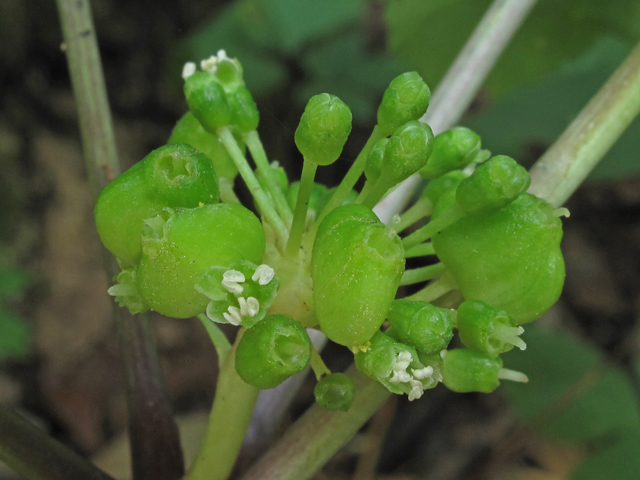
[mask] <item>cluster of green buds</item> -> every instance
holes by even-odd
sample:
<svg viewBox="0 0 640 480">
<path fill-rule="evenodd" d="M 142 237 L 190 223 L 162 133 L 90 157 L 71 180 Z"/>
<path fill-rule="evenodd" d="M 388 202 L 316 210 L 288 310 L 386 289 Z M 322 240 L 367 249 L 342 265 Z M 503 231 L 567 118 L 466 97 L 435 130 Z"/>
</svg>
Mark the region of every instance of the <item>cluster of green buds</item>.
<svg viewBox="0 0 640 480">
<path fill-rule="evenodd" d="M 189 110 L 177 124 L 166 146 L 160 147 L 109 184 L 100 195 L 95 210 L 96 225 L 105 247 L 115 255 L 123 269 L 108 292 L 133 313 L 151 310 L 176 318 L 199 316 L 207 321 L 240 326 L 234 366 L 242 380 L 261 389 L 272 388 L 310 365 L 318 381 L 314 392 L 318 403 L 329 410 L 348 411 L 354 399 L 354 383 L 348 375 L 329 371 L 310 341 L 307 330 L 312 327 L 353 352 L 358 371 L 412 401 L 440 383 L 457 392 L 492 392 L 502 379 L 526 382 L 526 375 L 504 368 L 499 355 L 516 347 L 524 349 L 521 325 L 537 319 L 558 299 L 564 281 L 564 264 L 559 246 L 563 229 L 559 217 L 565 212 L 526 192 L 530 182 L 528 172 L 508 156 L 491 156 L 475 132 L 459 126 L 435 136 L 428 125 L 420 121 L 430 103 L 430 90 L 417 73 L 409 71 L 393 80 L 385 91 L 371 136 L 341 182 L 330 188 L 314 181 L 317 168 L 338 161 L 351 130 L 351 110 L 338 97 L 325 93 L 310 98 L 294 136 L 302 159 L 301 181 L 290 183 L 287 174 L 275 161 L 270 163 L 256 130 L 260 115 L 243 79 L 241 64 L 222 51 L 199 64 L 187 63 L 183 71 L 185 97 Z M 374 212 L 375 205 L 400 183 L 416 173 L 423 177 L 426 185 L 414 205 L 385 225 Z M 239 174 L 253 196 L 254 205 L 242 206 L 234 192 L 234 182 Z M 427 266 L 406 270 L 407 259 L 425 257 Z M 366 180 L 360 192 L 353 190 L 363 173 Z"/>
</svg>

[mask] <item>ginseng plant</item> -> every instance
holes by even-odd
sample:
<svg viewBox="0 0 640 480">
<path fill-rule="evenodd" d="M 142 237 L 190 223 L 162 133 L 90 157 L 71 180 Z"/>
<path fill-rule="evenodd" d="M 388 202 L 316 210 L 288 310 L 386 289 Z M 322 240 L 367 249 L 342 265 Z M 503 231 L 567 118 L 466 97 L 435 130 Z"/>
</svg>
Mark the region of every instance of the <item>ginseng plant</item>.
<svg viewBox="0 0 640 480">
<path fill-rule="evenodd" d="M 271 390 L 310 366 L 317 380 L 314 404 L 242 478 L 248 479 L 303 479 L 312 477 L 393 393 L 417 401 L 440 384 L 456 392 L 492 392 L 502 381 L 527 382 L 527 375 L 504 366 L 501 353 L 527 347 L 520 337 L 527 324 L 541 317 L 560 297 L 565 274 L 561 248 L 563 204 L 638 112 L 640 105 L 640 49 L 635 50 L 529 173 L 511 157 L 484 150 L 480 137 L 470 129 L 455 126 L 498 55 L 534 2 L 496 1 L 434 94 L 415 71 L 394 78 L 384 93 L 370 137 L 338 185 L 331 188 L 313 181 L 317 168 L 337 162 L 352 127 L 350 107 L 329 92 L 310 98 L 294 135 L 303 162 L 301 179 L 294 183 L 278 164 L 269 160 L 259 136 L 259 111 L 244 81 L 242 63 L 221 49 L 210 57 L 185 64 L 182 73 L 187 110 L 166 143 L 120 174 L 89 7 L 85 0 L 58 0 L 73 83 L 79 108 L 87 168 L 96 195 L 95 220 L 102 243 L 111 254 L 105 262 L 113 282 L 108 292 L 120 306 L 114 308 L 128 379 L 133 466 L 135 479 L 226 479 L 230 475 L 261 390 Z M 176 429 L 167 407 L 145 312 L 150 310 L 175 318 L 200 318 L 219 355 L 220 372 L 207 430 L 195 463 L 184 468 Z M 3 411 L 0 433 L 0 458 L 28 478 L 109 478 L 104 474 Z M 316 331 L 353 352 L 354 365 L 345 372 L 330 372 L 308 332 Z M 233 188 L 244 181 L 253 198 L 253 205 L 242 205 Z M 406 258 L 433 257 L 429 267 L 406 269 Z M 218 327 L 222 323 L 238 327 L 231 343 Z M 366 180 L 360 192 L 353 189 L 363 173 Z M 414 286 L 409 296 L 401 286 Z"/>
</svg>

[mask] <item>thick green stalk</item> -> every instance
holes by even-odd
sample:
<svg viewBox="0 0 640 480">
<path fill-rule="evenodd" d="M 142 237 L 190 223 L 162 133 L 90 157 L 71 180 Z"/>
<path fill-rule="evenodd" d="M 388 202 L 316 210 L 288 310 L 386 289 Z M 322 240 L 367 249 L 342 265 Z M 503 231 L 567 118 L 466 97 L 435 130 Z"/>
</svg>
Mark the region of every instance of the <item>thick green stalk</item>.
<svg viewBox="0 0 640 480">
<path fill-rule="evenodd" d="M 198 318 L 205 328 L 215 348 L 218 359 L 219 366 L 222 366 L 226 359 L 231 349 L 231 345 L 226 336 L 219 327 L 204 314 L 199 314 Z"/>
<path fill-rule="evenodd" d="M 578 187 L 602 158 L 640 111 L 640 44 L 639 44 L 557 140 L 536 163 L 530 171 L 532 181 L 529 192 L 546 199 L 555 206 L 561 206 Z"/>
<path fill-rule="evenodd" d="M 185 471 L 177 426 L 173 420 L 165 392 L 152 332 L 146 315 L 132 315 L 120 308 L 114 306 L 114 318 L 118 334 L 127 385 L 132 462 L 134 479 L 177 480 Z M 95 199 L 105 185 L 119 175 L 120 169 L 117 151 L 89 0 L 57 0 L 72 84 L 77 105 L 84 154 L 91 190 Z M 104 250 L 105 268 L 110 279 L 120 271 L 114 258 Z M 39 450 L 39 455 L 47 456 L 46 450 Z M 84 478 L 71 475 L 66 478 Z"/>
<path fill-rule="evenodd" d="M 64 445 L 53 439 L 44 432 L 19 415 L 0 405 L 0 461 L 5 463 L 23 477 L 32 480 L 65 480 L 72 479 L 95 480 L 113 480 L 110 476 L 100 470 L 88 461 Z"/>
<path fill-rule="evenodd" d="M 196 460 L 183 480 L 226 480 L 231 472 L 235 463 L 260 390 L 245 383 L 238 375 L 235 368 L 235 353 L 244 329 L 240 329 L 234 344 L 221 367 L 216 386 L 216 393 L 206 432 Z"/>
<path fill-rule="evenodd" d="M 440 277 L 445 272 L 446 268 L 443 263 L 436 263 L 436 264 L 404 271 L 401 280 L 400 285 L 409 285 L 422 282 Z"/>
<path fill-rule="evenodd" d="M 291 226 L 290 235 L 286 250 L 286 255 L 291 256 L 297 255 L 300 245 L 301 238 L 305 227 L 309 201 L 314 184 L 315 175 L 318 165 L 305 159 L 303 165 L 303 167 L 293 219 Z"/>
<path fill-rule="evenodd" d="M 331 412 L 317 405 L 312 406 L 287 432 L 277 445 L 266 453 L 259 463 L 244 476 L 242 480 L 304 480 L 312 478 L 333 453 L 348 441 L 386 400 L 391 394 L 378 383 L 365 378 L 356 371 L 355 367 L 351 367 L 346 373 L 354 380 L 356 391 L 353 404 L 349 412 Z"/>
</svg>

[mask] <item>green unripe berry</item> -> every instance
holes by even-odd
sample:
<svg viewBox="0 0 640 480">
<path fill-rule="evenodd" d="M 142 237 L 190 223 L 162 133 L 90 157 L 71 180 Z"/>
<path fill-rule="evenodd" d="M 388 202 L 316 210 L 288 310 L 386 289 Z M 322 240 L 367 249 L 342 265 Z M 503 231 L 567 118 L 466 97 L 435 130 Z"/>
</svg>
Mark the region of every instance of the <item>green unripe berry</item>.
<svg viewBox="0 0 640 480">
<path fill-rule="evenodd" d="M 498 376 L 503 364 L 499 357 L 495 358 L 471 350 L 463 349 L 455 349 L 447 351 L 444 357 L 443 372 L 443 382 L 446 387 L 458 393 L 475 392 L 489 393 L 495 390 L 499 386 L 500 382 Z"/>
<path fill-rule="evenodd" d="M 467 213 L 473 215 L 484 215 L 503 207 L 512 201 L 519 195 L 527 190 L 531 181 L 528 172 L 514 160 L 507 156 L 502 155 L 493 157 L 474 171 L 472 175 L 461 182 L 456 191 L 456 200 L 460 207 Z"/>
<path fill-rule="evenodd" d="M 361 345 L 369 340 L 382 324 L 396 293 L 404 268 L 404 252 L 401 241 L 394 230 L 382 224 L 371 209 L 359 204 L 338 207 L 327 215 L 319 226 L 312 253 L 311 274 L 313 281 L 313 292 L 317 319 L 324 333 L 334 342 L 347 346 Z"/>
<path fill-rule="evenodd" d="M 563 226 L 549 203 L 525 192 L 506 206 L 486 216 L 465 216 L 432 237 L 432 242 L 437 255 L 452 274 L 465 299 L 480 300 L 498 309 L 506 311 L 520 325 L 534 320 L 546 312 L 558 299 L 562 290 L 565 274 L 563 257 L 560 248 Z M 441 197 L 436 207 L 437 211 L 449 196 L 449 191 Z"/>
<path fill-rule="evenodd" d="M 382 161 L 385 153 L 385 149 L 389 140 L 387 137 L 379 140 L 375 143 L 368 156 L 364 171 L 367 180 L 374 182 L 377 181 L 380 176 L 382 167 Z"/>
<path fill-rule="evenodd" d="M 418 121 L 410 121 L 397 128 L 386 145 L 384 155 L 381 164 L 381 176 L 386 184 L 394 185 L 403 181 L 424 166 L 431 153 L 433 146 L 433 134 L 429 125 Z"/>
<path fill-rule="evenodd" d="M 436 205 L 441 197 L 447 190 L 455 190 L 463 179 L 467 178 L 466 174 L 459 170 L 454 170 L 430 181 L 425 188 L 423 192 L 423 196 L 427 197 L 430 201 L 432 205 Z"/>
<path fill-rule="evenodd" d="M 217 203 L 219 199 L 218 179 L 211 160 L 205 155 L 189 145 L 167 145 L 152 152 L 105 187 L 98 198 L 94 211 L 97 230 L 105 247 L 118 258 L 123 268 L 135 266 L 138 262 L 141 254 L 140 236 L 145 220 L 166 207 L 174 208 L 178 207 L 193 208 L 201 204 Z"/>
<path fill-rule="evenodd" d="M 336 96 L 325 93 L 312 97 L 307 104 L 304 111 L 294 137 L 296 145 L 306 160 L 318 165 L 328 165 L 336 161 L 340 155 L 352 128 L 352 115 L 349 107 Z"/>
<path fill-rule="evenodd" d="M 408 345 L 414 346 L 418 352 L 429 355 L 438 353 L 447 347 L 453 336 L 453 319 L 448 311 L 434 306 L 427 302 L 401 299 L 393 302 L 388 314 L 388 318 L 394 337 Z"/>
<path fill-rule="evenodd" d="M 476 300 L 467 300 L 459 306 L 456 322 L 460 338 L 463 344 L 470 349 L 478 351 L 491 357 L 495 357 L 510 350 L 516 345 L 523 351 L 527 346 L 519 336 L 524 331 L 522 327 L 518 327 L 516 321 L 504 311 L 492 307 L 483 302 Z"/>
<path fill-rule="evenodd" d="M 168 145 L 185 144 L 190 145 L 199 151 L 207 155 L 213 163 L 216 172 L 220 178 L 227 178 L 232 181 L 237 175 L 238 171 L 233 161 L 224 147 L 216 135 L 205 130 L 200 123 L 191 112 L 187 112 L 176 124 L 167 143 Z M 240 139 L 236 138 L 242 149 L 244 146 Z"/>
<path fill-rule="evenodd" d="M 378 126 L 386 136 L 390 135 L 397 129 L 408 121 L 419 120 L 426 112 L 431 96 L 431 92 L 426 84 L 417 72 L 407 72 L 395 78 L 384 92 L 383 98 L 377 112 L 377 120 Z"/>
<path fill-rule="evenodd" d="M 223 86 L 215 76 L 207 72 L 197 72 L 186 78 L 184 86 L 184 92 L 189 109 L 207 131 L 214 133 L 219 128 L 230 125 L 232 118 L 232 110 Z"/>
<path fill-rule="evenodd" d="M 485 160 L 489 156 L 488 152 L 481 150 L 481 137 L 471 130 L 465 127 L 458 126 L 441 133 L 435 137 L 433 151 L 425 167 L 420 170 L 420 174 L 425 178 L 430 179 L 434 179 L 439 177 L 450 171 L 455 170 L 462 169 L 472 163 L 479 163 Z"/>
<path fill-rule="evenodd" d="M 355 386 L 352 380 L 346 375 L 342 373 L 332 373 L 319 380 L 314 389 L 314 395 L 317 403 L 326 409 L 332 411 L 348 411 L 352 405 L 355 393 Z"/>
<path fill-rule="evenodd" d="M 245 382 L 260 389 L 267 389 L 274 388 L 292 375 L 301 371 L 308 365 L 311 357 L 311 343 L 308 335 L 300 323 L 283 315 L 269 315 L 244 333 L 238 345 L 236 352 L 236 371 Z"/>
<path fill-rule="evenodd" d="M 147 220 L 142 237 L 142 256 L 136 272 L 137 289 L 152 310 L 174 318 L 187 318 L 204 312 L 209 302 L 208 298 L 194 287 L 210 268 L 216 266 L 225 267 L 244 260 L 257 264 L 261 262 L 265 252 L 265 236 L 261 223 L 253 213 L 239 204 L 213 204 L 191 209 L 164 211 L 156 217 Z"/>
</svg>

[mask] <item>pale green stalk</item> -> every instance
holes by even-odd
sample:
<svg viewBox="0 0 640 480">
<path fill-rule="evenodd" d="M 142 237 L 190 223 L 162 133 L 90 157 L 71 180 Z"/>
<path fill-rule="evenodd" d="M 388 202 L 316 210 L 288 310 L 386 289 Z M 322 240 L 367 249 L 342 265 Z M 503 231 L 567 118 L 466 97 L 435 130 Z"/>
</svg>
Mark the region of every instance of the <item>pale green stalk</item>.
<svg viewBox="0 0 640 480">
<path fill-rule="evenodd" d="M 216 386 L 216 392 L 205 435 L 194 463 L 185 476 L 183 480 L 226 480 L 229 476 L 235 463 L 260 390 L 245 383 L 238 375 L 235 368 L 235 351 L 245 329 L 241 329 L 238 334 L 233 346 L 228 352 L 220 370 Z"/>
<path fill-rule="evenodd" d="M 536 163 L 530 171 L 532 181 L 529 192 L 545 199 L 555 206 L 561 206 L 578 187 L 602 158 L 640 111 L 640 43 L 557 140 Z"/>
<path fill-rule="evenodd" d="M 409 285 L 422 282 L 440 277 L 444 272 L 446 268 L 441 262 L 433 265 L 407 270 L 402 274 L 400 285 Z"/>
<path fill-rule="evenodd" d="M 286 255 L 290 257 L 296 255 L 299 249 L 302 236 L 305 226 L 309 202 L 314 184 L 314 180 L 318 165 L 305 159 L 303 164 L 303 168 L 301 176 L 295 210 L 291 227 L 289 239 L 286 249 Z"/>
<path fill-rule="evenodd" d="M 218 359 L 219 366 L 222 366 L 226 359 L 231 349 L 231 344 L 222 330 L 204 314 L 201 314 L 197 316 L 205 328 L 215 348 Z"/>
</svg>

